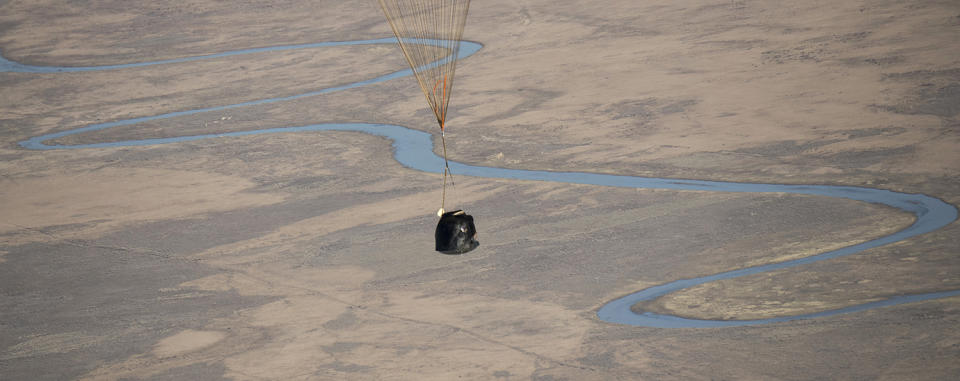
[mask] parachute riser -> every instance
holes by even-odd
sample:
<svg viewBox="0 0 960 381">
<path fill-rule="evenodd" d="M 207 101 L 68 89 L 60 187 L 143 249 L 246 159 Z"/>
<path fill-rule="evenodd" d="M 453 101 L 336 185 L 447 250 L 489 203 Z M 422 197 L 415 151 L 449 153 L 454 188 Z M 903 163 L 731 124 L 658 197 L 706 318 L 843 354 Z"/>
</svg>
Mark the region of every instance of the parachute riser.
<svg viewBox="0 0 960 381">
<path fill-rule="evenodd" d="M 445 208 L 445 202 L 446 190 L 447 178 L 449 175 L 451 185 L 455 188 L 455 182 L 453 177 L 452 172 L 449 167 L 446 150 L 445 139 L 445 134 L 443 128 L 443 124 L 441 124 L 441 134 L 442 150 L 444 161 L 443 179 L 443 183 L 441 201 L 441 215 Z"/>
</svg>

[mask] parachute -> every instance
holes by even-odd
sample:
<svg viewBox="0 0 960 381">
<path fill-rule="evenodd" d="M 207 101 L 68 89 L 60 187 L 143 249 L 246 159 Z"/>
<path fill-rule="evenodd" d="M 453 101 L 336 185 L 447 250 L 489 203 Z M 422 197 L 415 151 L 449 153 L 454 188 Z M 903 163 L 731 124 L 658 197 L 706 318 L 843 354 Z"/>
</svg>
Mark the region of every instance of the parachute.
<svg viewBox="0 0 960 381">
<path fill-rule="evenodd" d="M 445 165 L 444 172 L 444 190 L 441 207 L 445 201 L 446 178 L 450 173 L 446 158 L 445 131 L 448 106 L 452 92 L 459 49 L 469 7 L 470 0 L 378 0 L 387 20 L 397 38 L 398 44 L 426 98 L 440 127 Z"/>
<path fill-rule="evenodd" d="M 441 199 L 441 207 L 438 213 L 442 221 L 451 217 L 444 213 L 447 178 L 449 176 L 453 185 L 453 179 L 447 159 L 445 136 L 447 113 L 454 82 L 454 77 L 461 40 L 469 8 L 470 0 L 378 0 L 387 20 L 396 36 L 398 44 L 433 112 L 440 127 L 444 161 L 443 188 Z M 457 250 L 441 250 L 441 226 L 437 228 L 437 251 L 463 253 L 476 247 L 475 241 L 463 241 Z M 458 215 L 469 219 L 472 228 L 472 217 L 458 210 Z M 444 237 L 450 232 L 443 232 Z"/>
</svg>

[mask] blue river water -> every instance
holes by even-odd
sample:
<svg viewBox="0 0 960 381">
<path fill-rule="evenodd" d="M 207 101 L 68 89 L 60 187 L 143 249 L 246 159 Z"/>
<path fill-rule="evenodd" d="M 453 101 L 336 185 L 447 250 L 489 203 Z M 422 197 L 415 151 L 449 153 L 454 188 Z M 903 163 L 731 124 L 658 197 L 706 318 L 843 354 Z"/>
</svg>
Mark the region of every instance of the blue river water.
<svg viewBox="0 0 960 381">
<path fill-rule="evenodd" d="M 631 307 L 640 302 L 652 300 L 677 291 L 705 283 L 787 268 L 854 254 L 940 229 L 958 219 L 957 208 L 936 198 L 921 194 L 902 193 L 873 188 L 842 186 L 768 184 L 639 177 L 579 172 L 561 172 L 497 168 L 450 162 L 451 170 L 460 175 L 491 178 L 542 181 L 615 187 L 757 193 L 782 193 L 834 197 L 887 205 L 913 214 L 917 218 L 911 226 L 892 234 L 857 244 L 807 257 L 781 262 L 744 268 L 695 278 L 677 280 L 649 288 L 612 300 L 598 310 L 597 317 L 606 322 L 658 328 L 694 328 L 754 325 L 830 316 L 876 308 L 960 295 L 958 290 L 896 296 L 889 299 L 813 313 L 754 320 L 702 320 L 649 312 L 634 312 Z M 345 85 L 285 97 L 271 98 L 215 107 L 187 110 L 151 116 L 94 124 L 34 137 L 19 143 L 22 147 L 35 150 L 74 149 L 156 145 L 222 137 L 275 133 L 292 133 L 314 131 L 356 131 L 392 139 L 395 159 L 404 166 L 424 172 L 442 172 L 443 159 L 434 153 L 433 135 L 397 125 L 358 123 L 330 123 L 175 137 L 70 145 L 48 144 L 44 142 L 71 135 L 175 117 L 299 99 L 382 82 L 412 75 L 412 71 L 407 69 Z M 396 44 L 395 38 L 328 42 L 258 48 L 158 61 L 101 66 L 71 67 L 25 65 L 0 57 L 0 72 L 16 72 L 46 74 L 122 69 L 155 65 L 176 64 L 248 54 L 353 45 Z M 483 47 L 479 43 L 464 41 L 455 59 L 463 59 L 478 52 Z M 416 43 L 436 45 L 436 40 L 420 40 Z M 440 60 L 454 59 L 453 54 Z"/>
</svg>

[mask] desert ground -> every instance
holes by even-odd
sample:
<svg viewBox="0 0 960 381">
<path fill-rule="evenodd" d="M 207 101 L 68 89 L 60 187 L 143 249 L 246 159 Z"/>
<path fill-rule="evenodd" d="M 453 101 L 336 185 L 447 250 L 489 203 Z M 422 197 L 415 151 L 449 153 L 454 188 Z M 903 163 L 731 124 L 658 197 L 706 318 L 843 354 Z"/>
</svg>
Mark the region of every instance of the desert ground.
<svg viewBox="0 0 960 381">
<path fill-rule="evenodd" d="M 658 284 L 816 254 L 883 236 L 910 226 L 915 216 L 890 207 L 837 198 L 781 194 L 637 189 L 459 176 L 448 200 L 476 217 L 481 246 L 468 254 L 453 257 L 432 251 L 442 175 L 412 170 L 394 160 L 389 139 L 356 132 L 294 132 L 219 137 L 166 144 L 33 151 L 19 144 L 29 138 L 104 123 L 311 93 L 407 68 L 395 44 L 285 50 L 122 69 L 46 73 L 0 72 L 0 380 L 220 380 L 526 379 L 537 380 L 950 380 L 960 378 L 960 296 L 826 317 L 746 327 L 661 329 L 607 323 L 596 318 L 597 309 L 612 299 Z M 760 183 L 848 185 L 924 194 L 960 205 L 960 3 L 953 1 L 649 1 L 474 1 L 463 37 L 484 47 L 460 63 L 447 126 L 447 148 L 451 160 L 480 166 Z M 252 48 L 393 37 L 376 1 L 7 1 L 0 1 L 0 52 L 10 62 L 38 66 L 86 67 L 169 60 Z M 644 309 L 687 317 L 736 320 L 804 314 L 911 294 L 960 289 L 960 222 L 936 231 L 847 257 L 692 287 L 649 302 Z M 341 91 L 177 116 L 57 138 L 46 143 L 69 145 L 213 134 L 325 123 L 388 123 L 439 134 L 415 80 L 406 77 Z"/>
</svg>

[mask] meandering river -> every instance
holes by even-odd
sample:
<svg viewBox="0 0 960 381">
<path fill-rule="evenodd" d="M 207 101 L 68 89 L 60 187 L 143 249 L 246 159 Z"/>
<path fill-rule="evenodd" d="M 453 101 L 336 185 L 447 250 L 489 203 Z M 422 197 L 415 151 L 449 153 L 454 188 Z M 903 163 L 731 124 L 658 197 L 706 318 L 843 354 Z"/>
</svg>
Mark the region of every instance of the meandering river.
<svg viewBox="0 0 960 381">
<path fill-rule="evenodd" d="M 907 295 L 838 309 L 806 314 L 754 320 L 702 320 L 642 311 L 636 312 L 630 308 L 639 302 L 652 300 L 677 291 L 705 283 L 787 268 L 854 254 L 937 230 L 955 221 L 958 216 L 957 208 L 934 197 L 861 187 L 814 185 L 794 185 L 688 180 L 626 176 L 579 172 L 559 172 L 497 168 L 450 162 L 451 169 L 459 175 L 493 178 L 543 181 L 615 187 L 709 191 L 724 192 L 783 193 L 836 197 L 891 206 L 915 214 L 916 220 L 911 226 L 892 234 L 843 248 L 789 261 L 743 268 L 696 278 L 677 280 L 638 291 L 606 303 L 597 313 L 599 319 L 613 323 L 665 328 L 738 326 L 763 324 L 828 316 L 888 306 L 960 295 L 960 290 Z M 382 82 L 412 75 L 411 70 L 402 70 L 345 85 L 290 96 L 266 99 L 221 106 L 181 111 L 151 116 L 88 125 L 31 138 L 19 143 L 22 147 L 35 150 L 72 149 L 154 145 L 231 136 L 316 131 L 356 131 L 391 138 L 396 160 L 406 167 L 425 172 L 442 172 L 443 159 L 434 153 L 433 135 L 397 125 L 356 123 L 345 124 L 329 123 L 188 136 L 70 145 L 45 144 L 49 141 L 67 136 L 161 119 L 299 99 Z M 181 63 L 247 54 L 353 45 L 396 44 L 395 38 L 330 42 L 257 48 L 159 61 L 88 67 L 70 67 L 25 65 L 0 57 L 0 71 L 34 73 L 55 73 L 114 70 L 136 67 Z M 466 58 L 483 48 L 479 43 L 463 41 L 457 59 Z M 424 40 L 417 42 L 436 45 L 438 41 Z"/>
</svg>

